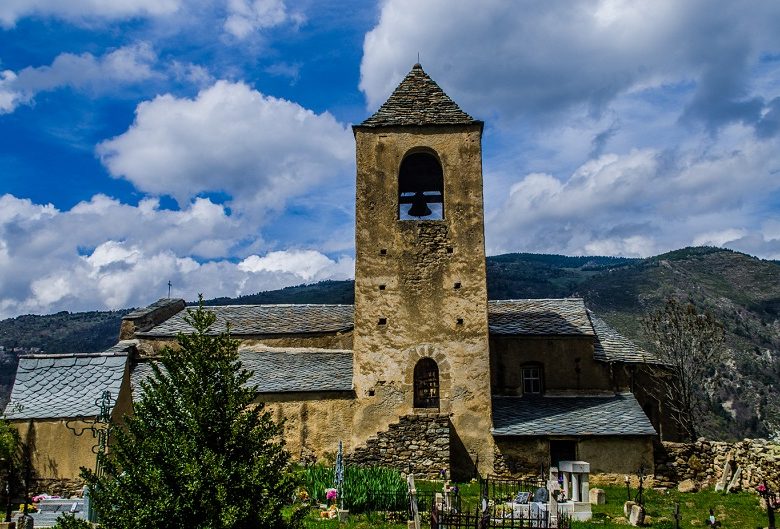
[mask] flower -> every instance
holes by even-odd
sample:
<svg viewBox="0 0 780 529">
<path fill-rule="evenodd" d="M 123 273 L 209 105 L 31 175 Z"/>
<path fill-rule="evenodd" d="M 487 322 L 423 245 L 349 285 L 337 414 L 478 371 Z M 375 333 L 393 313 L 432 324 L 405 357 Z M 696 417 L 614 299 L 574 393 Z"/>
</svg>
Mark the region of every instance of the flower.
<svg viewBox="0 0 780 529">
<path fill-rule="evenodd" d="M 767 489 L 765 485 L 763 484 L 759 484 L 756 490 L 758 491 L 756 492 L 762 493 L 766 492 Z"/>
<path fill-rule="evenodd" d="M 330 489 L 326 489 L 326 499 L 330 501 L 332 501 L 336 500 L 338 496 L 338 492 L 337 489 L 333 488 L 328 488 Z"/>
</svg>

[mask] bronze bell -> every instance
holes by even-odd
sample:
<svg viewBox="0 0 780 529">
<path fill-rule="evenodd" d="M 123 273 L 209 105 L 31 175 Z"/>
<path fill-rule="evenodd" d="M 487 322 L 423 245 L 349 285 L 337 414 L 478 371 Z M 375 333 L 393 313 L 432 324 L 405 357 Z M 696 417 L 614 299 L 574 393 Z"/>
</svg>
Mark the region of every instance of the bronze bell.
<svg viewBox="0 0 780 529">
<path fill-rule="evenodd" d="M 427 205 L 427 201 L 422 191 L 417 191 L 412 199 L 412 205 L 408 211 L 408 215 L 415 217 L 423 217 L 431 215 L 433 213 Z"/>
</svg>

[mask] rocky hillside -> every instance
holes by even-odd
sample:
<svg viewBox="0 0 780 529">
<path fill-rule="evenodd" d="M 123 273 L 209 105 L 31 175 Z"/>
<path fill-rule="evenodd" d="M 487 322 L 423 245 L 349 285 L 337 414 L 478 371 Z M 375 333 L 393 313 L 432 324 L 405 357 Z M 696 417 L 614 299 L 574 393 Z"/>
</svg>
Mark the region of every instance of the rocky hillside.
<svg viewBox="0 0 780 529">
<path fill-rule="evenodd" d="M 688 248 L 646 259 L 634 259 L 607 257 L 573 257 L 531 254 L 511 254 L 489 257 L 487 264 L 489 298 L 494 299 L 582 296 L 593 310 L 627 336 L 642 344 L 644 340 L 639 323 L 642 316 L 660 308 L 668 297 L 692 301 L 699 309 L 711 312 L 723 323 L 726 330 L 726 360 L 722 365 L 712 366 L 713 378 L 707 389 L 712 399 L 712 410 L 702 420 L 702 430 L 712 437 L 728 439 L 780 435 L 780 264 L 751 257 L 737 252 L 713 248 Z M 48 352 L 86 352 L 103 350 L 114 342 L 124 310 L 118 312 L 63 313 L 47 316 L 25 316 L 0 322 L 0 345 L 7 349 L 0 357 L 0 391 L 7 395 L 17 355 L 23 348 L 39 348 Z M 235 298 L 210 299 L 209 304 L 301 303 L 353 303 L 352 283 L 348 281 L 329 281 Z M 15 347 L 20 351 L 6 351 Z"/>
</svg>

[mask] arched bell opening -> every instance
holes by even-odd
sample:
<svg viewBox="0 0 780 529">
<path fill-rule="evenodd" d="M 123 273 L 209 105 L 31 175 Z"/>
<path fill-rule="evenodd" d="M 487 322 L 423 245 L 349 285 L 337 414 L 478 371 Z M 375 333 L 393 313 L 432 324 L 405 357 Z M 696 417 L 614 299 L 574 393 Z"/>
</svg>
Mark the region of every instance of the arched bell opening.
<svg viewBox="0 0 780 529">
<path fill-rule="evenodd" d="M 444 219 L 443 200 L 443 170 L 436 156 L 428 152 L 415 152 L 405 157 L 400 166 L 398 182 L 399 220 L 440 220 Z"/>
<path fill-rule="evenodd" d="M 422 358 L 416 364 L 414 370 L 414 408 L 430 408 L 439 409 L 439 371 L 437 363 L 431 358 Z"/>
</svg>

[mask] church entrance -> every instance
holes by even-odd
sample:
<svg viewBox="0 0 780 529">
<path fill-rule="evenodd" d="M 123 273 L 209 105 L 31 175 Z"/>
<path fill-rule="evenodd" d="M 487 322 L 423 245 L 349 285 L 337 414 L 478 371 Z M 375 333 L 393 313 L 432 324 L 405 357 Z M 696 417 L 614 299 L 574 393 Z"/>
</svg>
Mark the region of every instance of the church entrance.
<svg viewBox="0 0 780 529">
<path fill-rule="evenodd" d="M 558 467 L 560 461 L 576 461 L 576 441 L 570 440 L 550 440 L 549 444 L 550 448 L 550 462 L 551 466 Z"/>
</svg>

